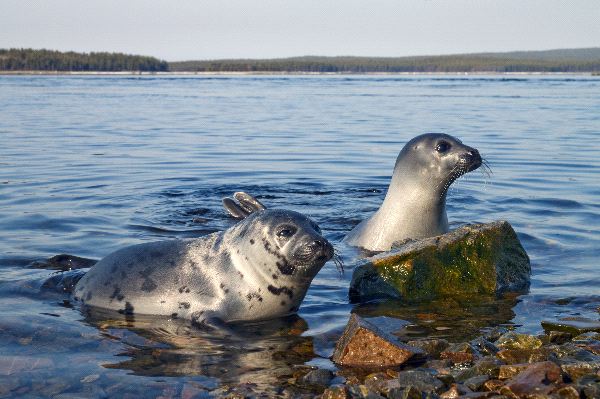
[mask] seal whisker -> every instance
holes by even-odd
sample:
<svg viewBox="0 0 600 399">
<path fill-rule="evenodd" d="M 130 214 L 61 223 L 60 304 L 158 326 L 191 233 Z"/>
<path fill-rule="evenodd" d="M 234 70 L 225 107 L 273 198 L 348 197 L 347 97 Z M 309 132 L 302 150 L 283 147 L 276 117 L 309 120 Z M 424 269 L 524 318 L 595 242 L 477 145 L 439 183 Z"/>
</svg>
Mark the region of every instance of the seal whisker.
<svg viewBox="0 0 600 399">
<path fill-rule="evenodd" d="M 339 253 L 339 252 L 335 247 L 334 249 L 334 253 L 333 260 L 337 270 L 340 276 L 343 276 L 344 272 L 344 263 L 342 258 Z"/>
</svg>

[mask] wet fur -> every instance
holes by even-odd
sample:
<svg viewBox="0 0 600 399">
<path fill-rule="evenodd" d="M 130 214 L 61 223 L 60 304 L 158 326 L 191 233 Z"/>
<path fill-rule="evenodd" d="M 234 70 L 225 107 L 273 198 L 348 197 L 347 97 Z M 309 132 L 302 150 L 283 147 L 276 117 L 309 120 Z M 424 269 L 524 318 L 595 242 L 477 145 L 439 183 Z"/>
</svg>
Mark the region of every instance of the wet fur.
<svg viewBox="0 0 600 399">
<path fill-rule="evenodd" d="M 205 319 L 216 318 L 226 321 L 269 319 L 297 312 L 312 279 L 323 265 L 333 254 L 333 248 L 314 230 L 315 224 L 303 215 L 289 211 L 265 210 L 253 214 L 226 231 L 211 234 L 197 239 L 164 241 L 131 246 L 112 253 L 97 263 L 77 284 L 73 294 L 75 299 L 88 306 L 117 310 L 125 314 L 137 314 L 164 315 L 200 322 Z M 293 241 L 282 243 L 276 236 L 275 228 L 283 222 L 299 228 Z M 319 239 L 325 243 L 323 253 L 315 257 L 306 256 L 304 246 Z"/>
</svg>

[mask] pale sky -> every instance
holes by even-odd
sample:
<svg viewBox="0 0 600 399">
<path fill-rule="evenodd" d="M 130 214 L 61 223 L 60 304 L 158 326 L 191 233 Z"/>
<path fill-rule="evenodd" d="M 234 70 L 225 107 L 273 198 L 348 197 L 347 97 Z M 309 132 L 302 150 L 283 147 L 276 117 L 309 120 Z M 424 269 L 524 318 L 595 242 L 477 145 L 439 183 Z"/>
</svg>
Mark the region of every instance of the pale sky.
<svg viewBox="0 0 600 399">
<path fill-rule="evenodd" d="M 230 0 L 157 0 L 0 0 L 0 48 L 44 48 L 65 51 L 110 51 L 154 56 L 170 61 L 200 59 L 235 58 L 269 58 L 311 55 L 403 56 L 565 48 L 600 47 L 600 0 L 292 0 L 264 0 L 260 1 Z"/>
</svg>

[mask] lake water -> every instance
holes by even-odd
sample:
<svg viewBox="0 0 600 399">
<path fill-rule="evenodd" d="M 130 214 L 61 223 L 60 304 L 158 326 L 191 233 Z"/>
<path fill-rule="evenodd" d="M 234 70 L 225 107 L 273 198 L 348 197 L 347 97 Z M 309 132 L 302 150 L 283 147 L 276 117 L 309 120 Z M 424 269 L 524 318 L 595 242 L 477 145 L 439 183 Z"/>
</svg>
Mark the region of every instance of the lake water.
<svg viewBox="0 0 600 399">
<path fill-rule="evenodd" d="M 541 333 L 540 320 L 571 316 L 599 317 L 600 289 L 600 78 L 585 76 L 430 76 L 0 76 L 0 395 L 42 397 L 58 394 L 100 397 L 153 396 L 200 396 L 223 385 L 250 381 L 264 388 L 284 384 L 297 368 L 307 364 L 331 367 L 328 357 L 352 310 L 367 316 L 388 315 L 410 320 L 415 336 L 442 336 L 452 341 L 475 335 L 481 327 L 512 323 L 521 332 Z M 351 270 L 340 278 L 332 264 L 327 264 L 314 281 L 297 317 L 245 326 L 237 339 L 212 335 L 173 321 L 103 319 L 83 314 L 60 295 L 39 291 L 39 283 L 54 271 L 29 267 L 32 262 L 63 253 L 97 259 L 126 245 L 163 239 L 193 237 L 226 228 L 234 223 L 221 208 L 221 198 L 241 189 L 259 196 L 267 206 L 299 210 L 315 219 L 333 244 L 338 244 L 346 232 L 376 209 L 383 198 L 397 154 L 410 137 L 432 131 L 451 133 L 479 150 L 492 167 L 491 178 L 476 170 L 454 184 L 447 199 L 450 225 L 506 219 L 514 226 L 533 263 L 530 293 L 480 304 L 429 304 L 410 308 L 393 303 L 360 306 L 348 304 L 347 291 Z M 421 322 L 424 312 L 434 319 Z"/>
</svg>

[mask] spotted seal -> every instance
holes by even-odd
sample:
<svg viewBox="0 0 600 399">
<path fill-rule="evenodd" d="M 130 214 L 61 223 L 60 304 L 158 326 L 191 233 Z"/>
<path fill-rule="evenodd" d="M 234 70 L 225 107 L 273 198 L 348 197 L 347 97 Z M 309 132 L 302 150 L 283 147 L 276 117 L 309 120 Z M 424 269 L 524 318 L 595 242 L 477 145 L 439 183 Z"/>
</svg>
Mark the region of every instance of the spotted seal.
<svg viewBox="0 0 600 399">
<path fill-rule="evenodd" d="M 459 177 L 478 168 L 482 163 L 482 159 L 477 149 L 465 145 L 458 139 L 447 134 L 435 133 L 427 133 L 411 139 L 403 148 L 397 158 L 392 177 L 385 199 L 379 209 L 369 218 L 361 222 L 343 238 L 346 243 L 372 251 L 382 251 L 389 250 L 394 242 L 410 238 L 417 239 L 439 235 L 448 232 L 448 221 L 446 211 L 446 199 L 448 188 Z"/>
<path fill-rule="evenodd" d="M 116 310 L 126 314 L 165 315 L 200 322 L 210 319 L 222 320 L 226 322 L 269 319 L 296 312 L 314 276 L 333 255 L 333 247 L 322 235 L 316 223 L 300 213 L 284 210 L 262 210 L 253 213 L 229 229 L 195 239 L 163 241 L 130 246 L 108 255 L 91 268 L 74 287 L 73 297 L 87 306 Z"/>
</svg>

